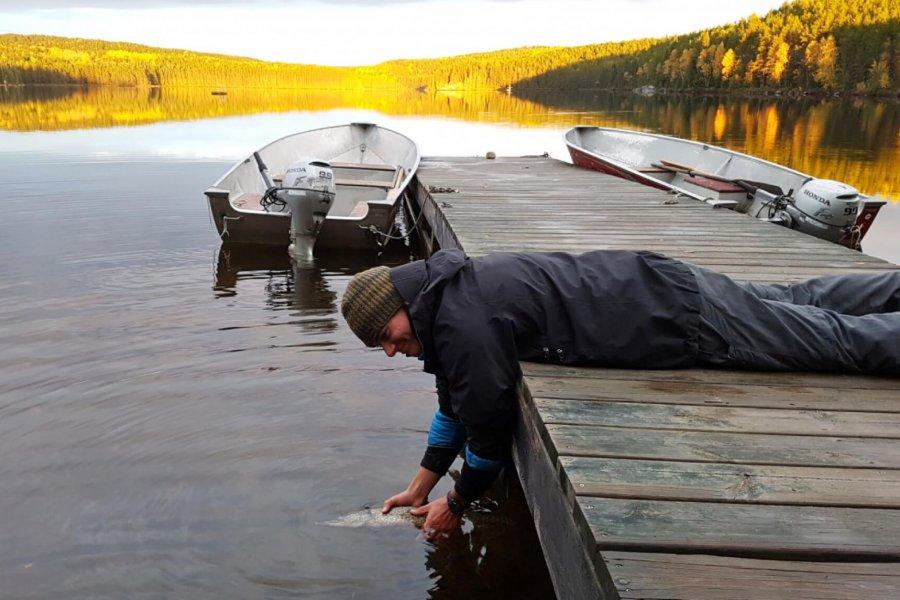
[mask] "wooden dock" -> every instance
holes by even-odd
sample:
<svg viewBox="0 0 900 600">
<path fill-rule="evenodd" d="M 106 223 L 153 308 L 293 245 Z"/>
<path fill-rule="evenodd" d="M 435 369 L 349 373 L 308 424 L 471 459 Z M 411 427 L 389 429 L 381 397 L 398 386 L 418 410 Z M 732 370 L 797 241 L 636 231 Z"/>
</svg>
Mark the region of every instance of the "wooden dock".
<svg viewBox="0 0 900 600">
<path fill-rule="evenodd" d="M 514 443 L 514 457 L 559 598 L 725 598 L 729 599 L 900 598 L 900 380 L 856 376 L 704 370 L 643 371 L 522 363 L 521 415 Z M 789 282 L 827 274 L 895 268 L 889 263 L 733 212 L 669 194 L 552 159 L 535 157 L 488 160 L 477 158 L 428 158 L 420 164 L 416 200 L 424 218 L 420 225 L 427 251 L 457 246 L 472 256 L 501 251 L 581 251 L 604 249 L 651 249 L 746 280 Z"/>
</svg>

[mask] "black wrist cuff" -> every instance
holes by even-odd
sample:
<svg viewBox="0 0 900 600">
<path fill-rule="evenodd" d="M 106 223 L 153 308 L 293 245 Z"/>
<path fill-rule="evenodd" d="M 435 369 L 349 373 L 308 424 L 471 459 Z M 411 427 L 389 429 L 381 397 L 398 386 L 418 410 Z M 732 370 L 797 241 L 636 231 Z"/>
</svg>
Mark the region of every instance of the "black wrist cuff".
<svg viewBox="0 0 900 600">
<path fill-rule="evenodd" d="M 451 513 L 458 517 L 462 516 L 469 503 L 464 500 L 454 498 L 452 491 L 448 491 L 446 497 L 449 509 Z"/>
<path fill-rule="evenodd" d="M 428 446 L 420 464 L 420 466 L 440 476 L 444 476 L 456 458 L 458 450 L 450 448 L 435 446 Z"/>
<path fill-rule="evenodd" d="M 491 486 L 498 476 L 499 471 L 489 471 L 472 468 L 468 464 L 464 463 L 459 481 L 455 485 L 456 492 L 468 503 L 472 502 L 482 496 Z"/>
</svg>

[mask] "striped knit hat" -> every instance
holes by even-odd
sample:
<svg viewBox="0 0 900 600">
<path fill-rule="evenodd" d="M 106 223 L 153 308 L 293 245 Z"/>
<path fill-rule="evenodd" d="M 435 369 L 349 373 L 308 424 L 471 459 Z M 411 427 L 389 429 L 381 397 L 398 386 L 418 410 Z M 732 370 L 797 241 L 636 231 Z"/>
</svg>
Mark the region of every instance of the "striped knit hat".
<svg viewBox="0 0 900 600">
<path fill-rule="evenodd" d="M 389 267 L 378 266 L 359 273 L 351 279 L 343 296 L 341 307 L 342 314 L 353 332 L 369 347 L 375 347 L 379 345 L 380 334 L 385 325 L 404 304 L 402 299 L 391 280 Z"/>
</svg>

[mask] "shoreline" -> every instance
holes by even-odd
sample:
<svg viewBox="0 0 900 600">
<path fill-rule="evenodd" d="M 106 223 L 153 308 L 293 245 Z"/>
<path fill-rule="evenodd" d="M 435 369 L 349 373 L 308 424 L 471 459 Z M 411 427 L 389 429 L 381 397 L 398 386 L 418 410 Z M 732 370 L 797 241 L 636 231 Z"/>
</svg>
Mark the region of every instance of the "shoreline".
<svg viewBox="0 0 900 600">
<path fill-rule="evenodd" d="M 488 87 L 468 88 L 413 88 L 401 86 L 367 87 L 326 87 L 222 85 L 212 86 L 203 84 L 189 85 L 178 84 L 168 85 L 126 85 L 87 83 L 0 83 L 0 89 L 37 89 L 42 88 L 65 89 L 117 89 L 140 90 L 191 89 L 207 90 L 226 96 L 229 90 L 292 91 L 395 91 L 402 90 L 424 94 L 497 93 L 521 97 L 529 93 L 589 93 L 632 94 L 645 97 L 662 96 L 706 96 L 736 98 L 767 98 L 792 100 L 813 99 L 841 99 L 856 98 L 899 102 L 900 90 L 869 92 L 830 90 L 818 88 L 803 89 L 799 88 L 654 88 L 648 85 L 635 88 L 598 88 L 590 87 L 564 88 L 532 87 L 492 88 Z M 651 87 L 653 91 L 641 91 Z"/>
</svg>

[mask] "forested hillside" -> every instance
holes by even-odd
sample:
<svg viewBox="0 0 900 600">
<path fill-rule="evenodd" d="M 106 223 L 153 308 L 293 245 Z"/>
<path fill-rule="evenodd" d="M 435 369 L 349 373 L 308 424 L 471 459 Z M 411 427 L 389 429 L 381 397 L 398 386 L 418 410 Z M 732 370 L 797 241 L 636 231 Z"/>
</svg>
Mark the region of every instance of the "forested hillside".
<svg viewBox="0 0 900 600">
<path fill-rule="evenodd" d="M 157 48 L 123 43 L 44 36 L 9 35 L 0 35 L 0 84 L 82 84 L 148 86 L 260 87 L 339 89 L 387 87 L 424 88 L 447 90 L 488 88 L 494 89 L 577 63 L 596 60 L 627 52 L 634 53 L 650 48 L 655 40 L 642 40 L 567 48 L 541 47 L 517 49 L 426 60 L 398 60 L 367 67 L 333 67 L 267 62 L 245 58 Z"/>
<path fill-rule="evenodd" d="M 333 67 L 266 62 L 246 58 L 155 48 L 133 44 L 44 36 L 0 35 L 0 85 L 37 84 L 82 84 L 86 85 L 244 87 L 327 89 L 407 88 L 441 90 L 519 88 L 608 88 L 653 85 L 679 89 L 768 87 L 863 91 L 896 93 L 900 68 L 900 2 L 888 0 L 797 0 L 761 17 L 753 16 L 737 23 L 682 36 L 571 47 L 531 47 L 427 60 L 399 60 L 366 67 Z"/>
<path fill-rule="evenodd" d="M 897 93 L 900 75 L 900 3 L 896 0 L 796 0 L 762 17 L 752 16 L 737 23 L 663 40 L 644 51 L 580 63 L 570 67 L 551 71 L 519 84 L 523 87 L 556 88 L 581 87 L 614 87 L 652 85 L 680 89 L 703 88 L 793 88 Z"/>
</svg>

